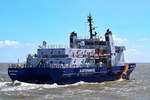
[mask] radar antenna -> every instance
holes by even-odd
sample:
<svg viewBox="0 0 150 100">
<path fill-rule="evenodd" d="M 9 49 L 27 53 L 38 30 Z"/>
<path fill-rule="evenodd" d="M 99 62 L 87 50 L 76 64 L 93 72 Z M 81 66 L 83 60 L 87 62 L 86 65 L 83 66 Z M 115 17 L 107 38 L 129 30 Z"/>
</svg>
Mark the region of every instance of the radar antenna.
<svg viewBox="0 0 150 100">
<path fill-rule="evenodd" d="M 91 14 L 89 14 L 88 19 L 87 18 L 89 25 L 89 29 L 90 35 L 90 39 L 93 39 L 93 36 L 96 36 L 96 34 L 93 34 L 93 29 L 94 31 L 96 27 L 93 27 L 92 24 L 93 21 L 91 20 L 93 20 Z"/>
</svg>

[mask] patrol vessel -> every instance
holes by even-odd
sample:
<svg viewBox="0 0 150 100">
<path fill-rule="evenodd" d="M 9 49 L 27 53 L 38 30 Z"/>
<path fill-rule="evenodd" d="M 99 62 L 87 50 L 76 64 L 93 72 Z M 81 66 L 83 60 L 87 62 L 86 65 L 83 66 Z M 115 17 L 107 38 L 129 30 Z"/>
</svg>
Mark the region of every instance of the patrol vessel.
<svg viewBox="0 0 150 100">
<path fill-rule="evenodd" d="M 71 32 L 70 37 L 70 47 L 68 48 L 50 47 L 48 46 L 46 41 L 43 41 L 43 44 L 38 48 L 37 52 L 38 53 L 33 55 L 29 54 L 28 56 L 25 64 L 12 64 L 8 69 L 8 73 L 12 81 L 18 80 L 19 81 L 30 83 L 47 84 L 51 84 L 55 83 L 60 84 L 70 84 L 75 83 L 80 81 L 91 82 L 96 82 L 111 81 L 121 79 L 119 78 L 125 79 L 129 79 L 131 73 L 137 65 L 134 63 L 125 63 L 124 58 L 124 53 L 125 47 L 123 46 L 115 46 L 112 34 L 112 33 L 108 28 L 105 34 L 104 39 L 103 38 L 98 36 L 94 26 L 93 25 L 92 17 L 93 16 L 89 15 L 87 20 L 89 25 L 89 29 L 90 37 L 88 38 L 78 38 L 77 33 L 75 32 Z"/>
</svg>

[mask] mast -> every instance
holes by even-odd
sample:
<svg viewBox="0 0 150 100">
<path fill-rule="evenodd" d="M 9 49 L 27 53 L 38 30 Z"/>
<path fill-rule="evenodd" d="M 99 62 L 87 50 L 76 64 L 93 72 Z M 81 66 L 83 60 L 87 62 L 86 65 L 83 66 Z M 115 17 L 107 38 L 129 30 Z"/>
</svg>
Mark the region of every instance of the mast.
<svg viewBox="0 0 150 100">
<path fill-rule="evenodd" d="M 93 31 L 92 24 L 92 20 L 93 20 L 91 15 L 90 13 L 88 17 L 89 29 L 90 35 L 90 39 L 93 39 Z"/>
</svg>

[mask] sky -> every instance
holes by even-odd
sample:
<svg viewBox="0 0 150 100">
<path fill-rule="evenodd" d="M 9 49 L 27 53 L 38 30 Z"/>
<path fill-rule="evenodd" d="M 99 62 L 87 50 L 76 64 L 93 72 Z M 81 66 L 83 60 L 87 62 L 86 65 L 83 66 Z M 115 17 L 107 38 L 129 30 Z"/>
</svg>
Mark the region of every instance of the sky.
<svg viewBox="0 0 150 100">
<path fill-rule="evenodd" d="M 125 57 L 126 62 L 150 62 L 150 8 L 149 3 L 150 5 L 150 0 L 0 0 L 0 62 L 17 62 L 19 58 L 20 62 L 26 61 L 26 58 L 29 53 L 35 53 L 39 45 L 41 45 L 43 40 L 46 40 L 51 46 L 52 44 L 59 45 L 64 45 L 69 44 L 69 36 L 70 32 L 74 31 L 78 33 L 78 36 L 88 36 L 89 34 L 88 30 L 87 17 L 90 12 L 92 14 L 97 33 L 102 37 L 108 28 L 112 31 L 116 45 L 122 45 L 126 46 Z"/>
</svg>

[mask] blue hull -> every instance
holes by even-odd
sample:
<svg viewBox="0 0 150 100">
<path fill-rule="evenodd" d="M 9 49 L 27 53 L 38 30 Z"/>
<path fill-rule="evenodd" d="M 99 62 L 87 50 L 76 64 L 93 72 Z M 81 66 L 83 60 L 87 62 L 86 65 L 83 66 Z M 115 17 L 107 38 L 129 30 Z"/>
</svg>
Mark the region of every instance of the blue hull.
<svg viewBox="0 0 150 100">
<path fill-rule="evenodd" d="M 116 80 L 120 78 L 119 76 L 123 73 L 124 67 L 125 66 L 114 66 L 116 67 L 112 67 L 112 71 L 110 72 L 107 71 L 109 70 L 105 67 L 99 67 L 81 68 L 10 68 L 8 69 L 8 73 L 12 81 L 18 80 L 19 81 L 30 83 L 47 84 L 51 84 L 55 83 L 60 84 L 70 84 L 82 81 L 89 82 L 96 82 L 111 81 Z M 127 72 L 124 76 L 123 78 L 125 79 L 129 79 L 131 72 L 133 71 L 136 66 L 135 64 L 129 64 L 129 68 Z"/>
</svg>

